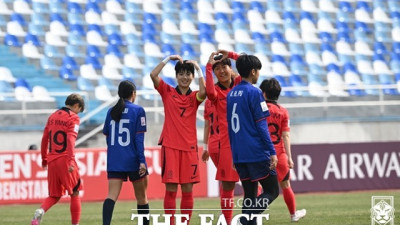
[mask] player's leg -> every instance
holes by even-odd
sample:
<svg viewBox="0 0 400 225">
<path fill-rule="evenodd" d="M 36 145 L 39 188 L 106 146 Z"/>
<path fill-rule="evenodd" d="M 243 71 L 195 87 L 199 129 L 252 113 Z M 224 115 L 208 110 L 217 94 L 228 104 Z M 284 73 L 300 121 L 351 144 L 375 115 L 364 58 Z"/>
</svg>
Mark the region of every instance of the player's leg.
<svg viewBox="0 0 400 225">
<path fill-rule="evenodd" d="M 181 211 L 181 214 L 185 214 L 189 215 L 188 224 L 190 223 L 190 219 L 191 217 L 194 204 L 193 194 L 192 189 L 193 191 L 193 183 L 187 183 L 185 184 L 181 184 L 182 196 L 180 207 Z M 186 219 L 182 219 L 182 222 L 186 221 Z"/>
<path fill-rule="evenodd" d="M 257 205 L 256 209 L 260 209 L 260 213 L 261 213 L 278 197 L 279 193 L 279 187 L 277 177 L 276 175 L 270 175 L 258 181 L 261 185 L 263 189 L 263 193 L 257 197 L 257 202 L 260 202 L 260 205 Z"/>
<path fill-rule="evenodd" d="M 137 200 L 137 206 L 138 214 L 149 214 L 149 206 L 146 191 L 147 182 L 146 179 L 147 176 L 132 182 L 134 188 L 135 196 Z M 149 220 L 145 219 L 144 218 L 143 225 L 149 225 Z"/>
<path fill-rule="evenodd" d="M 46 198 L 39 209 L 36 209 L 32 220 L 31 223 L 31 225 L 39 225 L 42 218 L 45 212 L 46 212 L 55 204 L 59 201 L 60 197 L 50 197 L 50 196 Z"/>
<path fill-rule="evenodd" d="M 234 194 L 234 190 L 236 182 L 232 181 L 222 181 L 222 186 L 220 196 L 220 205 L 224 216 L 226 221 L 227 221 L 227 224 L 230 224 L 232 219 L 233 214 L 233 210 L 234 204 L 233 205 Z"/>
<path fill-rule="evenodd" d="M 171 225 L 174 225 L 175 223 L 174 217 L 176 210 L 176 197 L 177 193 L 178 185 L 177 183 L 166 183 L 165 186 L 166 186 L 166 190 L 164 198 L 164 206 L 165 214 L 171 214 L 172 216 L 170 222 Z"/>
<path fill-rule="evenodd" d="M 299 220 L 306 215 L 306 209 L 296 210 L 296 203 L 295 196 L 290 184 L 290 179 L 288 178 L 289 179 L 285 179 L 279 183 L 283 193 L 283 197 L 288 209 L 290 214 L 291 220 L 292 221 L 294 222 Z"/>
<path fill-rule="evenodd" d="M 111 223 L 114 207 L 120 193 L 123 181 L 123 179 L 113 179 L 110 177 L 110 173 L 108 173 L 109 180 L 108 181 L 108 195 L 103 204 L 103 225 L 108 225 Z"/>
<path fill-rule="evenodd" d="M 72 225 L 78 225 L 80 220 L 81 210 L 81 202 L 79 194 L 79 191 L 74 191 L 72 195 L 70 195 L 70 207 L 71 219 Z"/>
<path fill-rule="evenodd" d="M 252 213 L 254 213 L 253 206 L 256 200 L 257 194 L 258 183 L 250 180 L 242 180 L 242 185 L 244 192 L 243 204 L 242 209 L 242 214 L 248 214 L 250 219 Z M 252 225 L 253 225 L 254 221 L 246 221 L 248 220 L 242 217 L 240 220 L 241 224 Z"/>
</svg>

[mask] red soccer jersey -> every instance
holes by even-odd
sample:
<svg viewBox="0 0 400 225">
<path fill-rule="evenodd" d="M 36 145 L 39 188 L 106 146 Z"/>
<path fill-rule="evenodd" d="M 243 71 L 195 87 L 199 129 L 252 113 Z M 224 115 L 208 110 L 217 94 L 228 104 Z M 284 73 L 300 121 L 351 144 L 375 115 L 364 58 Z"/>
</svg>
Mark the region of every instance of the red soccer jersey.
<svg viewBox="0 0 400 225">
<path fill-rule="evenodd" d="M 211 101 L 207 99 L 205 102 L 204 115 L 204 119 L 209 121 L 210 127 L 209 127 L 208 148 L 209 153 L 217 153 L 219 148 L 219 131 L 218 118 L 215 106 L 213 105 Z"/>
<path fill-rule="evenodd" d="M 240 83 L 242 79 L 240 76 L 236 77 L 229 88 L 225 88 L 222 84 L 218 83 L 214 84 L 212 72 L 212 64 L 206 64 L 206 90 L 208 99 L 213 102 L 216 108 L 217 113 L 219 122 L 219 127 L 220 149 L 230 148 L 229 135 L 228 131 L 227 114 L 226 108 L 227 108 L 226 96 L 233 87 Z M 229 57 L 235 60 L 240 56 L 233 52 L 229 52 Z"/>
<path fill-rule="evenodd" d="M 55 112 L 49 117 L 43 133 L 41 144 L 42 165 L 45 166 L 52 161 L 60 157 L 68 157 L 66 158 L 69 162 L 74 160 L 74 151 L 75 143 L 78 133 L 80 120 L 77 114 L 65 107 Z"/>
<path fill-rule="evenodd" d="M 269 118 L 268 116 L 267 118 L 269 131 L 270 133 L 271 139 L 273 142 L 277 155 L 286 152 L 285 150 L 284 143 L 282 137 L 282 132 L 286 131 L 290 131 L 289 122 L 289 116 L 288 112 L 285 108 L 274 101 L 266 101 L 270 114 Z"/>
<path fill-rule="evenodd" d="M 191 91 L 190 88 L 186 94 L 181 94 L 178 88 L 174 88 L 166 83 L 160 78 L 159 86 L 156 89 L 161 95 L 164 106 L 165 119 L 162 132 L 159 140 L 159 144 L 167 147 L 185 151 L 195 151 L 197 148 L 197 141 L 196 118 L 197 110 L 202 101 L 198 101 L 196 95 L 199 91 Z"/>
</svg>

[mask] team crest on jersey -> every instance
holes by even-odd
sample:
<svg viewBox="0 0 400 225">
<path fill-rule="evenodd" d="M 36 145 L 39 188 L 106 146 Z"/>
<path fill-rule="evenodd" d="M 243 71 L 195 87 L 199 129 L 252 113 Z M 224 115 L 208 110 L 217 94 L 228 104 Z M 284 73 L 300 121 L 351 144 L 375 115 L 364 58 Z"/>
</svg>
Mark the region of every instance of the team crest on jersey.
<svg viewBox="0 0 400 225">
<path fill-rule="evenodd" d="M 79 129 L 79 125 L 75 124 L 74 128 L 74 132 L 78 133 Z"/>
<path fill-rule="evenodd" d="M 146 126 L 146 121 L 145 117 L 141 117 L 141 126 Z"/>
<path fill-rule="evenodd" d="M 264 101 L 260 103 L 263 113 L 264 112 L 268 111 L 268 107 L 265 101 Z"/>
<path fill-rule="evenodd" d="M 125 108 L 123 112 L 125 114 L 129 113 L 128 112 L 128 108 Z"/>
</svg>

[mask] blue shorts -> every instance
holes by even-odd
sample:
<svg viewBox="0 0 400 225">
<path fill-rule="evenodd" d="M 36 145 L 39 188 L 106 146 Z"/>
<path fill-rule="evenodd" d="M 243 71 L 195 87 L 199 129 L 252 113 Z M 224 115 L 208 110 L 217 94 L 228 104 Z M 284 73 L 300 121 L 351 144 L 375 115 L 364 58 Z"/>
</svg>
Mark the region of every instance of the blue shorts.
<svg viewBox="0 0 400 225">
<path fill-rule="evenodd" d="M 108 172 L 107 173 L 107 178 L 110 179 L 119 179 L 125 181 L 129 180 L 128 179 L 128 177 L 131 182 L 134 182 L 142 179 L 148 175 L 148 171 L 142 176 L 139 175 L 139 171 L 126 172 L 110 171 Z"/>
<path fill-rule="evenodd" d="M 235 167 L 239 176 L 242 181 L 248 180 L 255 181 L 261 180 L 271 175 L 276 177 L 276 171 L 274 170 L 270 170 L 269 168 L 270 164 L 269 160 L 265 161 L 256 162 L 248 163 L 235 163 Z"/>
</svg>

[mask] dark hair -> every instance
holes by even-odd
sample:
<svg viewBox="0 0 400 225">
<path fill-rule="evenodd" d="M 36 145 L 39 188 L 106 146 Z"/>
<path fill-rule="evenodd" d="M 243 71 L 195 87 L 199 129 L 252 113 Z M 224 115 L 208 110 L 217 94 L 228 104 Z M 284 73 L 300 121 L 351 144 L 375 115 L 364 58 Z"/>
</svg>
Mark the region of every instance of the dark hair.
<svg viewBox="0 0 400 225">
<path fill-rule="evenodd" d="M 229 58 L 225 58 L 225 59 L 216 63 L 212 65 L 212 70 L 214 70 L 217 65 L 222 64 L 223 66 L 225 65 L 229 65 L 227 66 L 231 67 L 231 60 Z"/>
<path fill-rule="evenodd" d="M 125 107 L 125 99 L 127 99 L 132 96 L 133 93 L 136 92 L 136 88 L 135 84 L 130 81 L 126 80 L 125 80 L 121 82 L 120 83 L 118 89 L 118 96 L 120 97 L 118 101 L 113 107 L 111 110 L 110 115 L 111 113 L 111 117 L 114 121 L 118 122 L 121 118 L 122 113 Z"/>
<path fill-rule="evenodd" d="M 85 104 L 83 99 L 81 95 L 74 93 L 72 94 L 70 94 L 65 101 L 65 105 L 68 106 L 72 106 L 76 104 L 77 102 L 81 108 L 81 112 L 83 112 L 85 107 Z"/>
<path fill-rule="evenodd" d="M 256 70 L 260 70 L 262 66 L 261 62 L 260 61 L 256 56 L 252 55 L 248 55 L 244 54 L 245 55 L 240 55 L 236 62 L 236 67 L 241 77 L 248 78 L 250 74 L 251 70 L 255 69 Z"/>
<path fill-rule="evenodd" d="M 175 67 L 175 69 L 176 75 L 181 72 L 185 72 L 187 71 L 193 74 L 194 77 L 194 65 L 191 63 L 187 63 L 187 60 L 184 60 L 182 64 L 179 60 L 176 64 Z"/>
<path fill-rule="evenodd" d="M 279 81 L 274 78 L 270 78 L 272 79 L 267 79 L 263 80 L 261 84 L 260 83 L 260 88 L 262 91 L 266 96 L 268 100 L 272 100 L 274 101 L 278 100 L 279 97 L 281 92 L 281 87 Z"/>
</svg>

